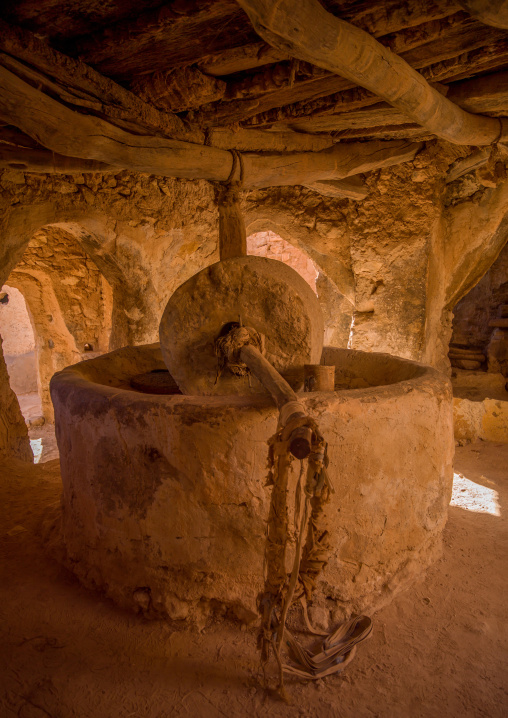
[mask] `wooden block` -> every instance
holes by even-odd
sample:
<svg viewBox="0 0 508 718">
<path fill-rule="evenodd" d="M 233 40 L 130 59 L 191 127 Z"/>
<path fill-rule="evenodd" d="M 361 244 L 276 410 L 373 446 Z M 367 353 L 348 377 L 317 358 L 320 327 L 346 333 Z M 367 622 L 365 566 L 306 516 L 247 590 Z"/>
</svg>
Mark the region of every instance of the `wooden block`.
<svg viewBox="0 0 508 718">
<path fill-rule="evenodd" d="M 499 318 L 491 319 L 489 322 L 489 327 L 502 328 L 508 328 L 508 317 L 501 317 L 503 318 Z"/>
</svg>

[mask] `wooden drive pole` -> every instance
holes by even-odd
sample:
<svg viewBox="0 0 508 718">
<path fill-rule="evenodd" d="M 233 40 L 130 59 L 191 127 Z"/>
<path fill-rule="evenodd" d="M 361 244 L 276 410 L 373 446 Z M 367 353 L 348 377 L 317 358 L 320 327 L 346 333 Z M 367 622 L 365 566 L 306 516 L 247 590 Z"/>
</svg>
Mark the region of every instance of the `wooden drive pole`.
<svg viewBox="0 0 508 718">
<path fill-rule="evenodd" d="M 280 422 L 283 427 L 293 420 L 306 417 L 305 407 L 299 402 L 294 391 L 280 374 L 261 353 L 256 347 L 250 344 L 245 344 L 240 351 L 240 360 L 245 363 L 252 373 L 270 393 L 280 412 Z M 291 453 L 298 459 L 305 459 L 309 454 L 311 449 L 312 435 L 312 429 L 308 426 L 301 426 L 293 430 L 289 438 L 289 445 Z"/>
</svg>

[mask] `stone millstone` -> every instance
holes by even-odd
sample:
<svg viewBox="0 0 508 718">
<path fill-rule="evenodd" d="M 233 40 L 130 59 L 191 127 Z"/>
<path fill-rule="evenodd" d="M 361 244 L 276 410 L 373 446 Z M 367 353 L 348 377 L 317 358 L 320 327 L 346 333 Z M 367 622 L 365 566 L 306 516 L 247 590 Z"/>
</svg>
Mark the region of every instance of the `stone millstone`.
<svg viewBox="0 0 508 718">
<path fill-rule="evenodd" d="M 324 329 L 320 305 L 315 294 L 298 273 L 281 262 L 259 257 L 245 256 L 230 259 L 211 265 L 192 277 L 175 291 L 167 305 L 160 323 L 160 338 L 162 355 L 171 374 L 184 394 L 199 395 L 215 395 L 264 393 L 263 387 L 254 379 L 236 377 L 226 370 L 217 381 L 217 359 L 214 349 L 214 342 L 224 326 L 241 318 L 243 325 L 252 327 L 265 337 L 265 356 L 279 372 L 302 368 L 304 364 L 319 363 L 322 350 Z"/>
</svg>

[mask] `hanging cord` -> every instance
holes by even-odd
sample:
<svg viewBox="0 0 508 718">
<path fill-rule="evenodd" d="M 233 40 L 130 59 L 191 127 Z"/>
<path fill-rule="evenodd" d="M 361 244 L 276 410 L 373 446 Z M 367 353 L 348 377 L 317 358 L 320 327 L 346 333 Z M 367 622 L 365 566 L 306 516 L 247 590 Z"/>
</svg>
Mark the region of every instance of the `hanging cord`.
<svg viewBox="0 0 508 718">
<path fill-rule="evenodd" d="M 295 492 L 295 509 L 296 545 L 292 571 L 288 578 L 285 568 L 285 554 L 288 538 L 287 493 L 289 471 L 292 459 L 289 449 L 287 426 L 281 427 L 269 443 L 269 464 L 268 484 L 273 487 L 267 529 L 265 590 L 258 598 L 258 608 L 262 617 L 258 641 L 266 688 L 266 667 L 272 650 L 277 663 L 278 673 L 278 693 L 284 701 L 289 701 L 284 684 L 284 673 L 290 673 L 304 679 L 313 680 L 343 670 L 354 657 L 357 644 L 369 637 L 372 629 L 371 619 L 366 616 L 354 617 L 330 634 L 312 628 L 307 611 L 307 600 L 311 598 L 317 578 L 326 565 L 330 551 L 325 524 L 324 507 L 328 502 L 333 489 L 326 469 L 328 465 L 327 444 L 314 421 L 309 419 L 313 432 L 311 452 L 308 458 L 305 485 L 302 485 L 306 466 L 302 460 Z M 302 605 L 305 622 L 310 633 L 326 637 L 319 651 L 313 653 L 302 647 L 286 626 L 289 608 L 298 599 Z M 282 652 L 284 647 L 288 648 L 296 665 L 284 663 Z"/>
<path fill-rule="evenodd" d="M 232 165 L 230 173 L 227 179 L 222 182 L 212 181 L 211 183 L 215 189 L 215 201 L 217 205 L 227 207 L 237 203 L 240 197 L 240 190 L 242 189 L 244 176 L 244 166 L 242 154 L 236 150 L 229 150 L 232 156 Z"/>
</svg>

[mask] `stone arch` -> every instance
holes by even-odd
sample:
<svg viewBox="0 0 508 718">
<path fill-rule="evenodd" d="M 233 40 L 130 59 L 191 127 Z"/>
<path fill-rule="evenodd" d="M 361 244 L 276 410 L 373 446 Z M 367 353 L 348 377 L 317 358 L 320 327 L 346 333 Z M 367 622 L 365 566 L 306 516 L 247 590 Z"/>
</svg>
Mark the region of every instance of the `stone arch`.
<svg viewBox="0 0 508 718">
<path fill-rule="evenodd" d="M 312 247 L 313 233 L 299 226 L 279 211 L 276 218 L 254 214 L 248 215 L 246 219 L 246 229 L 248 238 L 254 234 L 261 232 L 271 232 L 284 240 L 290 245 L 296 248 L 312 261 L 318 272 L 316 283 L 316 291 L 322 308 L 325 326 L 325 345 L 341 347 L 346 347 L 349 340 L 354 309 L 354 289 L 352 285 L 352 275 L 340 261 L 332 257 L 322 254 Z"/>
<path fill-rule="evenodd" d="M 39 228 L 45 224 L 55 211 L 53 205 L 49 203 L 40 205 L 36 204 L 14 206 L 4 213 L 0 221 L 3 241 L 0 245 L 0 285 L 4 284 L 12 271 L 21 259 L 30 239 Z M 9 378 L 3 352 L 2 343 L 0 337 L 0 400 L 3 410 L 0 414 L 0 458 L 15 458 L 31 462 L 33 461 L 33 454 L 30 445 L 26 424 L 21 412 L 18 400 L 10 385 Z"/>
<path fill-rule="evenodd" d="M 317 295 L 316 281 L 320 273 L 315 264 L 306 253 L 296 246 L 285 240 L 276 233 L 270 230 L 265 231 L 250 233 L 247 238 L 247 253 L 251 255 L 260 256 L 281 261 L 285 263 L 299 273 Z"/>
<path fill-rule="evenodd" d="M 1 223 L 4 240 L 0 253 L 0 281 L 4 281 L 20 260 L 32 237 L 42 228 L 52 226 L 69 233 L 92 259 L 113 289 L 114 333 L 112 339 L 112 347 L 153 341 L 154 330 L 159 314 L 157 293 L 139 252 L 131 251 L 136 242 L 128 242 L 136 231 L 143 238 L 142 222 L 121 222 L 116 218 L 82 205 L 75 208 L 66 204 L 62 206 L 46 202 L 15 207 Z M 118 245 L 123 250 L 124 267 L 119 260 Z M 124 236 L 127 230 L 130 236 Z"/>
<path fill-rule="evenodd" d="M 19 262 L 9 276 L 8 281 L 22 292 L 29 308 L 35 330 L 39 393 L 41 399 L 43 415 L 46 421 L 53 422 L 53 409 L 49 393 L 49 381 L 55 372 L 88 356 L 89 352 L 102 353 L 109 350 L 111 329 L 112 289 L 92 259 L 77 242 L 74 237 L 55 225 L 46 225 L 34 234 Z"/>
<path fill-rule="evenodd" d="M 38 385 L 44 419 L 49 422 L 53 421 L 53 409 L 49 393 L 49 381 L 54 372 L 85 357 L 85 346 L 101 353 L 109 349 L 109 337 L 111 330 L 111 313 L 112 291 L 110 285 L 77 237 L 54 221 L 70 214 L 50 203 L 43 204 L 15 207 L 3 223 L 5 241 L 3 254 L 0 258 L 0 273 L 3 279 L 8 272 L 8 282 L 22 292 L 32 319 L 36 341 Z M 76 293 L 74 284 L 79 283 L 79 278 L 67 271 L 55 274 L 55 262 L 47 261 L 55 255 L 50 238 L 55 231 L 65 238 L 67 254 L 74 259 L 77 275 L 83 275 L 84 285 L 94 274 L 97 281 L 90 286 L 90 293 L 96 290 L 98 301 L 104 305 L 102 326 L 91 337 L 85 336 L 79 314 L 90 314 L 89 307 L 74 308 L 75 317 L 65 311 L 66 299 Z M 16 406 L 12 411 L 11 424 L 17 425 L 16 431 L 25 434 L 26 429 L 19 410 Z M 3 391 L 12 403 L 17 405 L 17 399 L 10 394 L 10 387 L 3 386 Z M 46 258 L 46 270 L 43 261 L 31 261 L 38 255 Z"/>
</svg>

